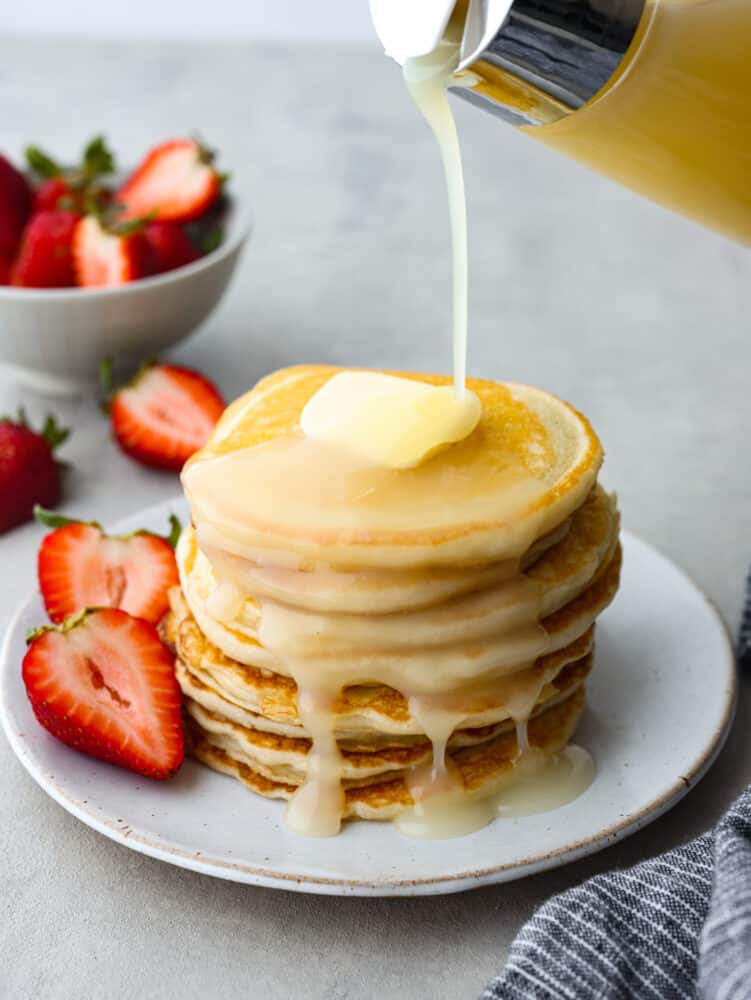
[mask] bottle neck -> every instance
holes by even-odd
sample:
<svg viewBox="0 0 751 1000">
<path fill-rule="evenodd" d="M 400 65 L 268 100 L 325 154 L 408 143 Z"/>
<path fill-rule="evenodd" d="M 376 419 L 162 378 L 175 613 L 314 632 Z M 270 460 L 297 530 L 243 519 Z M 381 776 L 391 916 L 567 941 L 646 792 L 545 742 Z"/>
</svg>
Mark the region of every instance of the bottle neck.
<svg viewBox="0 0 751 1000">
<path fill-rule="evenodd" d="M 455 92 L 465 99 L 516 125 L 548 124 L 573 112 L 593 98 L 615 74 L 635 36 L 646 5 L 646 0 L 515 0 L 508 15 L 494 37 L 456 78 Z"/>
</svg>

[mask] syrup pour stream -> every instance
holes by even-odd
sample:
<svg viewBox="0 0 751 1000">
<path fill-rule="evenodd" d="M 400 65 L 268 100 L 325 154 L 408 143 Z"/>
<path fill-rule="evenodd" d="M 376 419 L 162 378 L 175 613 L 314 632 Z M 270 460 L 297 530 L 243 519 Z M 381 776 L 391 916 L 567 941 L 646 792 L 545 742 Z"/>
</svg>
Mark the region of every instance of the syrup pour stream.
<svg viewBox="0 0 751 1000">
<path fill-rule="evenodd" d="M 447 29 L 445 36 L 434 51 L 423 56 L 408 58 L 403 67 L 404 78 L 411 97 L 435 134 L 440 150 L 447 186 L 452 245 L 453 290 L 453 369 L 455 394 L 459 400 L 465 393 L 468 314 L 468 250 L 466 200 L 460 146 L 455 122 L 448 100 L 448 85 L 459 61 L 461 31 L 453 21 Z"/>
</svg>

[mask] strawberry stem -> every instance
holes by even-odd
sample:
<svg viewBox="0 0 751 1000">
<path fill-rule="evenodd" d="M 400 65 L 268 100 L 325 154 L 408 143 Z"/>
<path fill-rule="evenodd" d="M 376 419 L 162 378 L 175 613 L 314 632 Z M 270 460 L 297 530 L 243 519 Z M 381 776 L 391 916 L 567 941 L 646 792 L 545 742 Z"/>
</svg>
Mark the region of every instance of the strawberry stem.
<svg viewBox="0 0 751 1000">
<path fill-rule="evenodd" d="M 104 399 L 102 402 L 102 408 L 105 413 L 109 412 L 111 399 L 113 392 L 113 365 L 111 357 L 105 357 L 100 360 L 98 368 L 99 372 L 100 384 L 104 393 Z"/>
<path fill-rule="evenodd" d="M 170 532 L 166 539 L 169 545 L 174 549 L 176 546 L 182 531 L 182 525 L 179 519 L 175 514 L 171 514 L 169 519 L 170 527 Z"/>
<path fill-rule="evenodd" d="M 102 529 L 98 522 L 90 521 L 83 521 L 78 518 L 69 518 L 65 516 L 44 508 L 38 504 L 33 507 L 34 518 L 41 524 L 47 527 L 54 529 L 75 524 L 87 524 Z"/>
<path fill-rule="evenodd" d="M 51 631 L 56 631 L 64 634 L 70 631 L 82 623 L 91 612 L 102 609 L 92 607 L 88 607 L 81 610 L 68 617 L 61 625 L 44 625 L 28 631 L 26 637 L 26 642 L 28 646 L 36 639 L 45 633 Z"/>
<path fill-rule="evenodd" d="M 199 162 L 205 165 L 212 166 L 217 154 L 215 150 L 207 146 L 201 134 L 195 129 L 191 134 L 190 138 L 196 143 Z"/>
<path fill-rule="evenodd" d="M 41 432 L 42 436 L 46 439 L 52 450 L 54 450 L 68 438 L 70 433 L 69 429 L 59 427 L 53 415 L 48 415 L 46 419 Z"/>
<path fill-rule="evenodd" d="M 84 150 L 82 162 L 83 170 L 87 177 L 92 178 L 102 174 L 112 174 L 115 169 L 115 163 L 113 155 L 107 146 L 103 135 L 99 135 L 90 140 Z"/>
<path fill-rule="evenodd" d="M 54 178 L 63 174 L 63 168 L 55 161 L 40 149 L 35 146 L 31 145 L 26 147 L 25 152 L 26 161 L 29 167 L 33 172 L 46 179 Z"/>
<path fill-rule="evenodd" d="M 182 529 L 182 525 L 178 517 L 174 514 L 170 514 L 169 522 L 170 530 L 168 535 L 161 535 L 147 529 L 142 529 L 132 534 L 137 535 L 144 535 L 158 538 L 165 541 L 174 549 L 179 539 Z M 126 536 L 118 536 L 125 540 L 133 536 L 131 534 Z"/>
<path fill-rule="evenodd" d="M 14 423 L 18 426 L 28 429 L 44 438 L 53 451 L 66 440 L 70 434 L 70 430 L 66 428 L 61 428 L 57 423 L 53 415 L 48 414 L 41 431 L 37 432 L 30 426 L 24 406 L 19 406 L 16 418 L 6 416 L 0 417 L 0 423 Z"/>
<path fill-rule="evenodd" d="M 51 510 L 46 509 L 39 505 L 35 505 L 33 509 L 33 515 L 39 523 L 54 530 L 76 524 L 84 524 L 95 528 L 105 535 L 104 531 L 100 523 L 96 521 L 85 521 L 79 518 L 70 518 Z M 169 518 L 169 534 L 161 535 L 147 529 L 141 529 L 126 535 L 114 536 L 125 541 L 137 535 L 145 535 L 159 538 L 165 541 L 174 549 L 182 531 L 182 524 L 178 517 L 173 512 Z"/>
<path fill-rule="evenodd" d="M 40 636 L 46 632 L 56 630 L 56 626 L 48 625 L 44 625 L 39 627 L 29 629 L 26 634 L 25 640 L 27 645 L 29 645 Z"/>
</svg>

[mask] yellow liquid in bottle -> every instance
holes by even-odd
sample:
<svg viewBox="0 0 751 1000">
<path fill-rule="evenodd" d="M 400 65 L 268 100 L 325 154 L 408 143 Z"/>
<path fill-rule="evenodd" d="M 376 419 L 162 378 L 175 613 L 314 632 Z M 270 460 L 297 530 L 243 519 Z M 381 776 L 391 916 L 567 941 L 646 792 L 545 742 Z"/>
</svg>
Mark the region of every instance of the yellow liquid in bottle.
<svg viewBox="0 0 751 1000">
<path fill-rule="evenodd" d="M 657 202 L 746 244 L 751 244 L 751 0 L 653 0 L 647 3 L 640 27 L 614 78 L 587 105 L 552 123 L 521 128 L 530 136 Z"/>
</svg>

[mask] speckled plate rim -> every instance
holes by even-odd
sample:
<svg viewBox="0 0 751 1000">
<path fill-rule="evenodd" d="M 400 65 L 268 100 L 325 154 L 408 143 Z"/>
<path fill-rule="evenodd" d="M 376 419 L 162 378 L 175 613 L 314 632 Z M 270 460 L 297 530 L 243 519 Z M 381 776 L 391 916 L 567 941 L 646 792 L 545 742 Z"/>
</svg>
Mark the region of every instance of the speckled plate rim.
<svg viewBox="0 0 751 1000">
<path fill-rule="evenodd" d="M 321 877 L 304 871 L 297 873 L 246 863 L 229 861 L 158 841 L 118 820 L 102 818 L 53 780 L 35 758 L 22 734 L 16 733 L 6 696 L 5 674 L 16 666 L 10 653 L 29 608 L 39 598 L 35 594 L 21 606 L 8 627 L 0 653 L 0 721 L 11 747 L 23 766 L 44 791 L 70 813 L 87 825 L 110 839 L 131 849 L 177 866 L 216 877 L 247 884 L 320 894 L 368 896 L 404 896 L 445 894 L 518 879 L 580 859 L 621 840 L 658 818 L 679 801 L 707 772 L 723 747 L 734 718 L 737 695 L 737 674 L 732 644 L 726 627 L 718 611 L 687 574 L 649 544 L 625 531 L 622 535 L 625 550 L 640 545 L 653 558 L 669 566 L 703 599 L 708 619 L 724 640 L 725 661 L 716 665 L 725 686 L 723 706 L 711 738 L 695 749 L 695 757 L 668 788 L 637 811 L 603 827 L 591 836 L 518 861 L 422 879 L 357 880 Z M 178 504 L 159 503 L 138 515 L 138 523 L 146 523 Z"/>
</svg>

